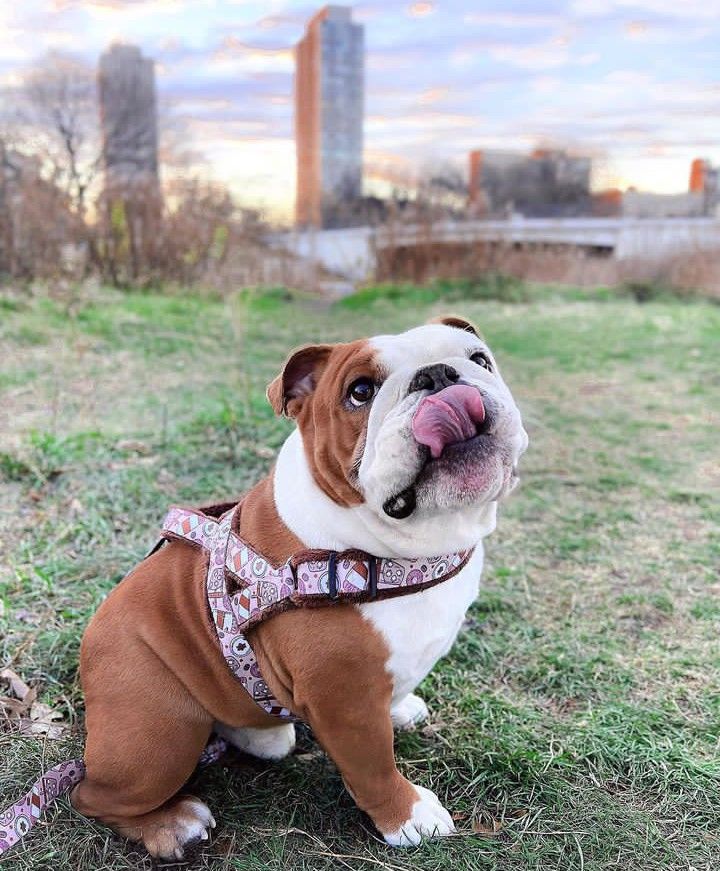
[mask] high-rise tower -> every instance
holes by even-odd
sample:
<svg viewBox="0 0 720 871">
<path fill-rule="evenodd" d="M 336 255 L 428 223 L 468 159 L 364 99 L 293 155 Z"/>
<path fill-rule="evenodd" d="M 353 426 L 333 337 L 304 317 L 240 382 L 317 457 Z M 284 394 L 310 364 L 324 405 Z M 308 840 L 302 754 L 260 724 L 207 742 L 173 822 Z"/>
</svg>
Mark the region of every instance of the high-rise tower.
<svg viewBox="0 0 720 871">
<path fill-rule="evenodd" d="M 326 6 L 308 22 L 305 35 L 296 47 L 295 108 L 295 126 L 297 161 L 296 220 L 300 226 L 341 226 L 352 221 L 353 208 L 362 195 L 362 177 L 364 84 L 364 27 L 351 21 L 351 8 L 339 6 Z"/>
<path fill-rule="evenodd" d="M 101 56 L 99 70 L 99 88 L 103 142 L 103 152 L 107 187 L 156 184 L 158 175 L 158 150 L 157 113 L 154 62 L 143 56 L 139 48 L 129 45 L 114 44 Z"/>
</svg>

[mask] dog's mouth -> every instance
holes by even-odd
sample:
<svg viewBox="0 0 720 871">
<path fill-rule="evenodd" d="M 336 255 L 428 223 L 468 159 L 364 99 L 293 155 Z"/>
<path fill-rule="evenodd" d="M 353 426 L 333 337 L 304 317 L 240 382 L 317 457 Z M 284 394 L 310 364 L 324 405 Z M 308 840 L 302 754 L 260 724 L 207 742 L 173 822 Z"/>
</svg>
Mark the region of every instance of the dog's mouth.
<svg viewBox="0 0 720 871">
<path fill-rule="evenodd" d="M 495 452 L 491 430 L 494 415 L 477 389 L 461 382 L 423 398 L 418 405 L 412 420 L 412 434 L 425 456 L 412 483 L 403 490 L 389 498 L 383 505 L 383 512 L 393 519 L 405 519 L 413 514 L 418 504 L 418 487 L 431 482 L 437 473 L 458 474 L 469 465 L 482 464 L 483 459 Z"/>
<path fill-rule="evenodd" d="M 479 390 L 467 384 L 457 383 L 424 397 L 417 406 L 412 421 L 412 433 L 417 443 L 428 448 L 432 459 L 439 459 L 446 447 L 468 441 L 476 436 L 483 430 L 487 431 L 488 423 L 485 404 Z"/>
</svg>

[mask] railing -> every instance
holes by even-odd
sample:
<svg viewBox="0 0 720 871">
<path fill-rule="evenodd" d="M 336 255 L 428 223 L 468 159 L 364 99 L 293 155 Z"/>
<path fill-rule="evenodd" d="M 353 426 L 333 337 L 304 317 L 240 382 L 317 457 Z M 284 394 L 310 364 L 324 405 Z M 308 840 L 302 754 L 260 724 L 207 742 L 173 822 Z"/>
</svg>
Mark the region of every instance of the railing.
<svg viewBox="0 0 720 871">
<path fill-rule="evenodd" d="M 377 228 L 363 227 L 328 230 L 312 230 L 276 235 L 270 240 L 273 245 L 286 248 L 297 256 L 320 263 L 327 269 L 355 281 L 364 280 L 373 274 L 376 263 L 376 252 L 391 247 L 417 247 L 425 245 L 460 244 L 471 245 L 476 242 L 493 242 L 503 245 L 522 245 L 561 246 L 605 250 L 616 259 L 653 258 L 712 248 L 720 249 L 720 220 L 713 218 L 673 218 L 653 219 L 631 218 L 587 218 L 534 219 L 517 218 L 506 220 L 437 221 L 414 225 L 398 223 Z"/>
</svg>

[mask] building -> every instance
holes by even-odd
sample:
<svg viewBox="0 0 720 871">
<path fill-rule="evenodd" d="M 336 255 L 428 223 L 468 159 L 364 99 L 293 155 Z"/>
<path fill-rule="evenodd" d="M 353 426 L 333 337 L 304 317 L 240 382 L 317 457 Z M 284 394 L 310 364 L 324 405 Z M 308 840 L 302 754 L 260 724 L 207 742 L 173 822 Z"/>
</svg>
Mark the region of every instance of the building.
<svg viewBox="0 0 720 871">
<path fill-rule="evenodd" d="M 154 61 L 143 56 L 139 48 L 129 45 L 114 44 L 100 57 L 99 74 L 99 90 L 103 144 L 103 156 L 106 175 L 106 186 L 110 188 L 134 186 L 156 187 L 158 179 L 158 149 L 157 108 Z"/>
<path fill-rule="evenodd" d="M 509 207 L 513 208 L 515 189 L 528 162 L 528 156 L 517 152 L 478 149 L 470 152 L 469 159 L 469 186 L 468 195 L 469 201 L 475 212 L 482 215 L 498 215 Z"/>
<path fill-rule="evenodd" d="M 704 196 L 701 192 L 692 191 L 684 193 L 670 194 L 663 194 L 629 189 L 623 194 L 622 203 L 622 213 L 623 217 L 642 218 L 686 218 L 701 217 L 706 214 Z"/>
<path fill-rule="evenodd" d="M 350 7 L 326 6 L 308 22 L 305 34 L 295 49 L 296 66 L 295 87 L 295 128 L 297 164 L 296 219 L 298 225 L 324 227 L 354 224 L 355 208 L 362 196 L 363 124 L 364 100 L 364 28 L 352 21 Z"/>
<path fill-rule="evenodd" d="M 471 208 L 476 214 L 501 217 L 513 214 L 521 214 L 528 217 L 563 217 L 587 214 L 591 211 L 590 187 L 591 163 L 589 158 L 571 155 L 561 150 L 539 149 L 528 155 L 515 152 L 477 150 L 470 152 L 468 197 Z"/>
<path fill-rule="evenodd" d="M 623 203 L 623 192 L 618 188 L 608 188 L 603 190 L 597 191 L 591 194 L 591 213 L 593 217 L 618 217 L 622 215 Z"/>
<path fill-rule="evenodd" d="M 713 166 L 709 160 L 701 158 L 696 158 L 691 165 L 689 184 L 689 192 L 700 195 L 703 200 L 705 214 L 711 215 L 716 213 L 720 204 L 720 168 Z"/>
</svg>

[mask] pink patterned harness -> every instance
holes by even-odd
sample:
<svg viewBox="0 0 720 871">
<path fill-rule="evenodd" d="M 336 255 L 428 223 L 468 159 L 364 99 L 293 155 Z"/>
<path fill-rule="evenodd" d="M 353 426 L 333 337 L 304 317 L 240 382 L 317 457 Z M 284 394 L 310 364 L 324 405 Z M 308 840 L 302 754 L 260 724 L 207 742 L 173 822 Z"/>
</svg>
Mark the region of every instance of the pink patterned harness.
<svg viewBox="0 0 720 871">
<path fill-rule="evenodd" d="M 272 716 L 292 719 L 292 713 L 273 697 L 259 670 L 258 663 L 245 635 L 253 626 L 279 612 L 294 607 L 325 605 L 341 601 L 363 601 L 392 597 L 428 588 L 451 578 L 467 563 L 472 550 L 437 557 L 412 559 L 378 558 L 358 550 L 343 551 L 306 550 L 296 554 L 279 567 L 273 567 L 270 561 L 238 536 L 241 503 L 228 509 L 226 504 L 198 510 L 174 506 L 169 511 L 162 529 L 162 539 L 185 541 L 206 551 L 209 555 L 206 587 L 209 610 L 223 655 L 229 667 L 256 703 Z"/>
<path fill-rule="evenodd" d="M 467 564 L 473 550 L 437 557 L 412 559 L 378 558 L 358 550 L 343 551 L 304 550 L 277 568 L 237 535 L 242 504 L 225 504 L 198 510 L 173 506 L 165 518 L 160 540 L 151 553 L 159 549 L 165 541 L 180 540 L 199 548 L 207 553 L 208 564 L 206 586 L 209 611 L 223 655 L 230 669 L 257 704 L 273 716 L 293 719 L 293 714 L 274 698 L 260 673 L 257 661 L 246 636 L 249 630 L 263 620 L 288 608 L 326 605 L 343 601 L 360 602 L 397 596 L 426 589 L 451 578 Z M 48 770 L 20 800 L 0 813 L 0 856 L 9 850 L 36 824 L 44 810 L 83 779 L 86 767 L 81 759 L 61 763 Z M 215 762 L 227 748 L 226 741 L 213 735 L 199 761 L 199 767 Z"/>
</svg>

